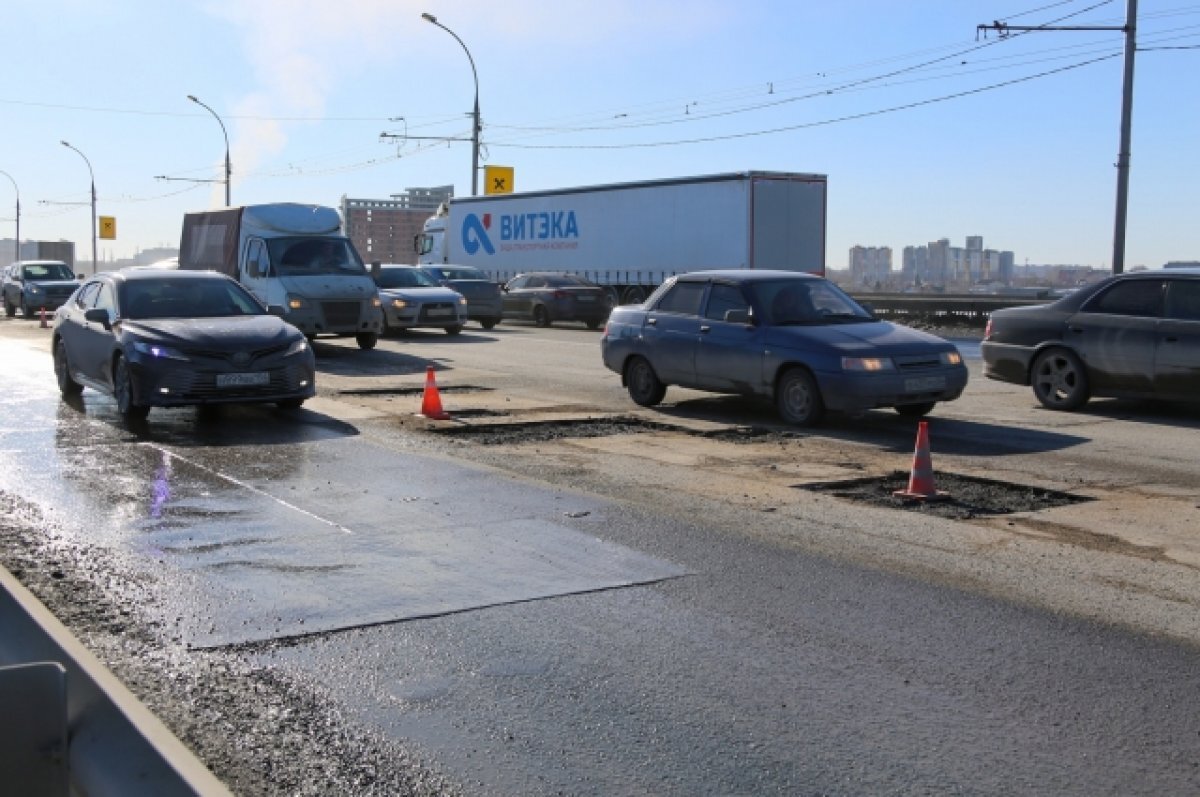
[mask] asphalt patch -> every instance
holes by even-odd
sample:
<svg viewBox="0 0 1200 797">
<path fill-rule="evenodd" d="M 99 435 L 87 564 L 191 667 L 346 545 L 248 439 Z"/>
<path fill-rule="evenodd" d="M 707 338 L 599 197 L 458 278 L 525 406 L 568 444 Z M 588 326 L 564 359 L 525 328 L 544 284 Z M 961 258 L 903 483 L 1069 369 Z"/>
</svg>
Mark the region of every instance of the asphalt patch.
<svg viewBox="0 0 1200 797">
<path fill-rule="evenodd" d="M 938 472 L 935 478 L 935 489 L 943 495 L 937 500 L 908 499 L 894 496 L 895 491 L 908 489 L 909 473 L 895 471 L 885 476 L 861 478 L 836 482 L 801 484 L 795 487 L 868 504 L 924 513 L 952 519 L 961 519 L 1036 511 L 1090 501 L 1090 498 L 1044 488 L 983 478 Z"/>
</svg>

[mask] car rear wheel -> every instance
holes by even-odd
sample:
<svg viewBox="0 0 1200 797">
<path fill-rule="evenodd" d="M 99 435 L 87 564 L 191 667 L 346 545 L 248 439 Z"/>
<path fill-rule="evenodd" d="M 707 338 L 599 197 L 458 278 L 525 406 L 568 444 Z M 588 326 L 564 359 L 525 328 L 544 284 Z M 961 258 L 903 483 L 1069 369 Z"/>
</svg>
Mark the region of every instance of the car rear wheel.
<svg viewBox="0 0 1200 797">
<path fill-rule="evenodd" d="M 818 423 L 824 414 L 824 404 L 815 380 L 807 370 L 802 368 L 791 368 L 780 377 L 776 386 L 775 401 L 778 414 L 786 423 L 797 426 L 809 426 Z"/>
<path fill-rule="evenodd" d="M 452 325 L 445 328 L 445 332 L 449 335 L 457 335 L 461 333 L 463 329 L 463 325 L 459 325 L 455 324 L 457 325 Z"/>
<path fill-rule="evenodd" d="M 54 366 L 56 378 L 61 395 L 65 397 L 75 396 L 82 392 L 82 386 L 71 377 L 68 357 L 65 342 L 59 338 L 55 345 L 53 354 Z"/>
<path fill-rule="evenodd" d="M 907 417 L 922 417 L 932 412 L 936 405 L 936 402 L 925 402 L 923 403 L 915 404 L 899 405 L 895 407 L 896 411 L 902 416 Z"/>
<path fill-rule="evenodd" d="M 532 317 L 534 324 L 539 327 L 549 327 L 552 323 L 547 309 L 541 305 L 533 307 Z"/>
<path fill-rule="evenodd" d="M 113 378 L 114 394 L 119 414 L 127 420 L 132 421 L 144 420 L 148 416 L 150 408 L 144 405 L 136 404 L 135 399 L 133 382 L 125 357 L 118 357 L 114 366 Z"/>
<path fill-rule="evenodd" d="M 588 329 L 594 330 L 599 328 L 601 326 L 601 322 L 598 320 L 589 320 L 585 322 Z"/>
<path fill-rule="evenodd" d="M 1074 353 L 1065 349 L 1049 349 L 1041 353 L 1035 358 L 1031 371 L 1031 384 L 1036 397 L 1045 407 L 1055 410 L 1068 411 L 1077 409 L 1085 404 L 1091 395 L 1085 367 Z"/>
<path fill-rule="evenodd" d="M 369 350 L 374 349 L 378 341 L 378 334 L 371 332 L 364 332 L 356 334 L 356 341 L 360 349 L 365 350 Z"/>
<path fill-rule="evenodd" d="M 646 407 L 654 406 L 660 403 L 665 396 L 666 386 L 658 378 L 649 362 L 641 357 L 634 357 L 627 363 L 625 371 L 625 380 L 628 392 L 635 404 Z"/>
</svg>

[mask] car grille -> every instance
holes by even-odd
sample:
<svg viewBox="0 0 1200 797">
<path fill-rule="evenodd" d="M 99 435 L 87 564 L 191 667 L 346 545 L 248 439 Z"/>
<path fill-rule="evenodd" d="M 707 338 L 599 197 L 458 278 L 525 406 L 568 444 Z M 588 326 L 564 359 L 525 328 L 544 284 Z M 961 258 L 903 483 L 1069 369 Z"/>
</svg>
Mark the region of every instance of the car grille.
<svg viewBox="0 0 1200 797">
<path fill-rule="evenodd" d="M 898 369 L 902 371 L 912 371 L 934 369 L 942 367 L 940 355 L 936 354 L 929 354 L 902 356 L 893 357 L 893 359 Z"/>
<path fill-rule="evenodd" d="M 48 298 L 62 302 L 73 294 L 75 287 L 65 286 L 67 287 L 48 287 L 44 289 L 44 293 Z"/>
<path fill-rule="evenodd" d="M 457 314 L 454 303 L 448 302 L 436 302 L 423 305 L 420 310 L 419 321 L 453 321 L 457 320 Z"/>
<path fill-rule="evenodd" d="M 268 384 L 258 386 L 216 387 L 216 375 L 227 371 L 221 371 L 174 369 L 162 374 L 156 383 L 156 388 L 167 388 L 172 399 L 201 401 L 217 399 L 235 400 L 241 398 L 250 398 L 300 393 L 303 389 L 301 383 L 310 377 L 308 370 L 300 363 L 269 370 L 270 378 Z"/>
<path fill-rule="evenodd" d="M 243 362 L 237 362 L 239 368 L 253 369 L 254 363 L 261 358 L 280 354 L 287 350 L 291 344 L 291 342 L 248 352 L 249 359 Z M 190 357 L 229 362 L 235 362 L 241 352 L 214 350 L 215 351 L 193 349 L 189 349 L 184 352 Z"/>
<path fill-rule="evenodd" d="M 326 325 L 331 327 L 340 326 L 357 326 L 360 316 L 360 303 L 356 301 L 328 301 L 320 303 L 322 312 Z"/>
</svg>

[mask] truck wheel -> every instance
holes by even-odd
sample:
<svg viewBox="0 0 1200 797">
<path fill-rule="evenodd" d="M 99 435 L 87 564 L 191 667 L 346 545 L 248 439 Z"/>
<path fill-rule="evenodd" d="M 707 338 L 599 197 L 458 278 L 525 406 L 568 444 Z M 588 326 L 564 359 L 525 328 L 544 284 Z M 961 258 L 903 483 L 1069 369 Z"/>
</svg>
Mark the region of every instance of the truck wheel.
<svg viewBox="0 0 1200 797">
<path fill-rule="evenodd" d="M 378 336 L 375 332 L 363 332 L 356 335 L 356 341 L 360 349 L 365 350 L 370 350 L 376 347 Z"/>
<path fill-rule="evenodd" d="M 635 404 L 646 407 L 655 406 L 663 400 L 667 388 L 658 378 L 649 362 L 642 357 L 634 357 L 627 364 L 625 370 L 625 380 L 628 392 Z"/>
<path fill-rule="evenodd" d="M 646 295 L 644 289 L 639 286 L 633 286 L 626 289 L 622 299 L 622 304 L 640 304 L 645 301 Z"/>
<path fill-rule="evenodd" d="M 539 305 L 533 308 L 532 317 L 534 324 L 539 327 L 549 327 L 552 323 L 547 309 L 543 305 Z"/>
<path fill-rule="evenodd" d="M 782 374 L 776 385 L 775 398 L 777 412 L 786 423 L 797 426 L 810 426 L 818 423 L 824 413 L 824 406 L 819 389 L 814 379 L 806 369 L 794 366 Z"/>
<path fill-rule="evenodd" d="M 445 328 L 446 334 L 451 335 L 457 335 L 461 333 L 463 329 L 462 325 L 456 324 L 457 325 L 452 325 Z"/>
<path fill-rule="evenodd" d="M 607 298 L 607 304 L 610 308 L 618 306 L 621 302 L 620 299 L 620 295 L 618 291 L 615 287 L 610 286 L 605 289 L 605 291 Z"/>
</svg>

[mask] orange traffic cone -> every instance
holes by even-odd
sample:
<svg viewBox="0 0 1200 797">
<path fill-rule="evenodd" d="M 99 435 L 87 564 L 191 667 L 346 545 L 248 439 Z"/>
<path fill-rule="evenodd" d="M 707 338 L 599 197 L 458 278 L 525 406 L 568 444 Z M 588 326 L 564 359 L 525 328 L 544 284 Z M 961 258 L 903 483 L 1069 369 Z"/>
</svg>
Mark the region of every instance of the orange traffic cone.
<svg viewBox="0 0 1200 797">
<path fill-rule="evenodd" d="M 434 374 L 434 366 L 428 366 L 420 414 L 428 418 L 436 420 L 451 420 L 450 414 L 443 410 Z"/>
<path fill-rule="evenodd" d="M 950 498 L 947 493 L 936 491 L 934 484 L 934 476 L 929 442 L 928 421 L 919 421 L 916 446 L 910 478 L 907 490 L 898 490 L 893 492 L 893 497 L 921 500 L 933 500 Z"/>
<path fill-rule="evenodd" d="M 40 328 L 49 328 L 49 324 L 47 322 L 46 311 L 44 306 L 40 308 Z"/>
</svg>

